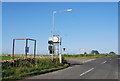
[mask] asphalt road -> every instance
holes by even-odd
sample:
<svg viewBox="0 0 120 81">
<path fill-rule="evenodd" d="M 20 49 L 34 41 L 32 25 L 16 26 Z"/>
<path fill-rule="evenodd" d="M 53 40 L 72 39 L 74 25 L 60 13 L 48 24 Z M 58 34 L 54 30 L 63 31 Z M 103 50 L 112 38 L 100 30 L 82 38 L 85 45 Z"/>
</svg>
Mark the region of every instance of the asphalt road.
<svg viewBox="0 0 120 81">
<path fill-rule="evenodd" d="M 29 79 L 118 79 L 118 60 L 119 60 L 118 56 L 113 56 L 115 57 L 98 58 L 99 59 L 84 60 L 80 61 L 82 60 L 69 60 L 69 61 L 72 65 L 68 68 L 61 70 L 45 74 L 39 75 L 32 77 L 26 78 Z"/>
</svg>

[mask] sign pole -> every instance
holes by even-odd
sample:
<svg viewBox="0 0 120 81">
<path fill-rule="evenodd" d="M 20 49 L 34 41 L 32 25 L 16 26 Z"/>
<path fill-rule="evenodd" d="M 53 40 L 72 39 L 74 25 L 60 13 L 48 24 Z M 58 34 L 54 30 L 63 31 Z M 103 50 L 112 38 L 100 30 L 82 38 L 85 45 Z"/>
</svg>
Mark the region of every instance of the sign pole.
<svg viewBox="0 0 120 81">
<path fill-rule="evenodd" d="M 27 59 L 27 52 L 26 48 L 28 47 L 28 39 L 26 39 L 26 42 L 25 53 Z"/>
<path fill-rule="evenodd" d="M 59 41 L 59 59 L 60 63 L 62 63 L 62 59 L 61 52 L 61 47 L 60 49 L 61 45 Z"/>
<path fill-rule="evenodd" d="M 15 43 L 15 39 L 13 39 L 13 45 L 12 54 L 12 58 L 14 61 L 14 49 Z"/>
<path fill-rule="evenodd" d="M 54 44 L 53 42 L 52 51 L 52 61 L 53 61 L 54 49 Z"/>
<path fill-rule="evenodd" d="M 36 55 L 36 39 L 34 42 L 34 59 Z"/>
</svg>

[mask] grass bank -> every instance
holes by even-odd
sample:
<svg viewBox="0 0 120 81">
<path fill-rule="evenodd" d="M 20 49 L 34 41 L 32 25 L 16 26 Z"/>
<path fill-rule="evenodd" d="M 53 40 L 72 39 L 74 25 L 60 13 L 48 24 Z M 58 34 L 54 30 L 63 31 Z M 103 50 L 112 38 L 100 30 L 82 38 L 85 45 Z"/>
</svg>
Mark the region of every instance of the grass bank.
<svg viewBox="0 0 120 81">
<path fill-rule="evenodd" d="M 89 59 L 98 58 L 105 57 L 116 56 L 116 54 L 100 54 L 96 55 L 88 54 L 84 55 L 86 54 L 81 54 L 73 55 L 63 54 L 65 55 L 61 55 L 66 59 Z"/>
<path fill-rule="evenodd" d="M 27 59 L 17 60 L 14 62 L 7 62 L 7 61 L 3 63 L 2 64 L 2 77 L 3 81 L 5 80 L 12 79 L 10 80 L 22 79 L 28 76 L 39 74 L 48 72 L 56 70 L 63 68 L 68 67 L 68 65 L 66 61 L 64 59 L 62 64 L 59 63 L 59 59 L 57 58 L 53 59 L 55 60 L 53 61 L 49 58 L 44 58 L 30 59 L 31 58 Z"/>
</svg>

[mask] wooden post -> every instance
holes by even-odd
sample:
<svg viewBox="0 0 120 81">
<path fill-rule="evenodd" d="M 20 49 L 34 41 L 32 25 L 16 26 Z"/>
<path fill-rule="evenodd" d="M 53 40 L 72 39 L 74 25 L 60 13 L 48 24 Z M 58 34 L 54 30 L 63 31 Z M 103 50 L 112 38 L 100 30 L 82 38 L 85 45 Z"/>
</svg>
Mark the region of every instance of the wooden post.
<svg viewBox="0 0 120 81">
<path fill-rule="evenodd" d="M 26 42 L 25 53 L 27 59 L 27 53 L 26 49 L 28 46 L 28 39 L 26 39 Z"/>
<path fill-rule="evenodd" d="M 34 57 L 35 59 L 36 51 L 36 39 L 34 42 Z"/>
<path fill-rule="evenodd" d="M 14 61 L 14 49 L 15 43 L 15 39 L 13 39 L 13 43 L 12 54 L 12 58 Z"/>
</svg>

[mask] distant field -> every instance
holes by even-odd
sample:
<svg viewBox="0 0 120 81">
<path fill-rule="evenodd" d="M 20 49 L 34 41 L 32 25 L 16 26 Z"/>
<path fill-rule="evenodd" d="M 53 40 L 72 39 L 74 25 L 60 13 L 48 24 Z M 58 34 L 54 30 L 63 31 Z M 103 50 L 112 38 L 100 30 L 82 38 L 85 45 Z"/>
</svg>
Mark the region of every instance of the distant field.
<svg viewBox="0 0 120 81">
<path fill-rule="evenodd" d="M 87 59 L 100 58 L 105 57 L 116 56 L 116 54 L 99 54 L 95 55 L 89 54 L 84 55 L 84 54 L 73 55 L 69 55 L 65 54 L 66 55 L 61 55 L 66 59 Z"/>
<path fill-rule="evenodd" d="M 13 57 L 9 54 L 10 55 L 4 55 L 0 56 L 1 59 L 2 57 L 2 60 L 11 60 L 12 58 Z M 15 54 L 14 59 L 18 59 L 19 58 L 20 59 L 25 58 L 25 55 L 19 55 Z M 44 58 L 48 57 L 48 55 L 36 55 L 36 58 Z M 27 55 L 27 58 L 33 58 L 35 56 L 31 55 Z"/>
<path fill-rule="evenodd" d="M 0 59 L 2 57 L 2 60 L 11 60 L 13 58 L 11 56 L 0 56 Z M 24 57 L 14 57 L 15 59 L 22 58 Z"/>
<path fill-rule="evenodd" d="M 65 55 L 61 55 L 66 59 L 86 59 L 99 58 L 103 57 L 116 56 L 116 54 L 105 54 L 91 55 L 89 54 L 85 55 L 83 54 L 73 55 L 63 54 Z M 11 60 L 12 58 L 10 55 L 6 56 L 3 55 L 3 56 L 0 56 L 0 59 L 2 57 L 2 60 Z M 50 57 L 48 55 L 36 55 L 36 58 L 43 58 Z M 13 58 L 16 59 L 20 58 L 21 59 L 25 57 L 26 56 L 17 55 Z M 34 56 L 33 55 L 29 55 L 26 57 L 30 58 Z M 57 55 L 54 55 L 55 58 Z"/>
</svg>

